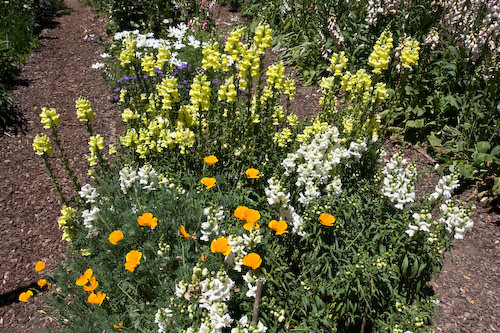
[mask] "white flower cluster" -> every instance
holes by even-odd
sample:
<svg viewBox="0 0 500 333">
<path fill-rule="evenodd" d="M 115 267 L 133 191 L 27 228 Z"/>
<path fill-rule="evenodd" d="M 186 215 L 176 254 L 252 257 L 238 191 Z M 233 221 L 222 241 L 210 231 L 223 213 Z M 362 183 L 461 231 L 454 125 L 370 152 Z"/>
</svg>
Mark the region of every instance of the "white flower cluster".
<svg viewBox="0 0 500 333">
<path fill-rule="evenodd" d="M 243 277 L 244 281 L 246 282 L 248 287 L 248 291 L 246 292 L 245 296 L 251 298 L 251 297 L 256 298 L 257 284 L 259 278 L 254 276 L 253 271 L 248 271 Z M 265 278 L 263 281 L 264 281 L 265 284 Z"/>
<path fill-rule="evenodd" d="M 87 204 L 91 204 L 93 206 L 91 209 L 87 209 L 82 211 L 82 216 L 84 221 L 83 224 L 87 228 L 89 233 L 88 236 L 95 236 L 98 234 L 98 230 L 96 228 L 93 223 L 98 219 L 98 214 L 101 210 L 96 206 L 94 206 L 99 195 L 96 188 L 93 187 L 89 184 L 85 184 L 87 185 L 82 186 L 80 191 L 78 192 L 81 198 L 84 199 Z"/>
<path fill-rule="evenodd" d="M 282 164 L 285 169 L 285 175 L 290 176 L 292 171 L 297 171 L 298 178 L 295 184 L 299 188 L 303 187 L 304 191 L 300 192 L 298 201 L 304 206 L 321 195 L 321 188 L 329 183 L 335 173 L 335 167 L 343 161 L 350 158 L 359 159 L 367 147 L 365 142 L 351 142 L 348 150 L 342 146 L 338 129 L 334 126 L 328 126 L 325 130 L 315 134 L 310 143 L 302 143 L 297 152 L 289 154 Z M 334 176 L 334 184 L 337 186 L 329 186 L 328 189 L 334 189 L 338 194 L 341 190 L 341 184 Z M 344 162 L 349 164 L 349 161 Z"/>
<path fill-rule="evenodd" d="M 148 48 L 159 49 L 163 44 L 170 48 L 177 50 L 183 49 L 186 45 L 186 44 L 196 49 L 203 45 L 192 35 L 187 35 L 188 29 L 187 25 L 181 22 L 179 25 L 170 27 L 168 29 L 168 37 L 171 39 L 159 39 L 155 38 L 153 33 L 140 34 L 139 30 L 117 32 L 114 36 L 114 40 L 125 42 L 126 39 L 130 36 L 136 40 L 138 49 L 143 48 Z M 175 66 L 180 66 L 187 64 L 177 58 L 178 52 L 172 52 L 169 62 Z M 142 53 L 139 52 L 139 58 Z"/>
<path fill-rule="evenodd" d="M 208 242 L 212 236 L 219 236 L 219 223 L 224 217 L 224 210 L 222 206 L 218 207 L 219 208 L 213 207 L 208 207 L 204 209 L 204 214 L 207 218 L 207 220 L 201 224 L 201 235 L 200 240 Z"/>
<path fill-rule="evenodd" d="M 458 41 L 465 46 L 469 60 L 473 62 L 477 60 L 485 52 L 489 52 L 497 55 L 500 51 L 500 24 L 498 19 L 500 15 L 500 3 L 496 0 L 485 1 L 481 0 L 445 0 L 443 4 L 445 15 L 442 25 L 447 28 L 449 32 L 456 34 Z M 482 21 L 479 15 L 483 13 L 483 7 L 486 7 L 486 14 Z"/>
<path fill-rule="evenodd" d="M 94 63 L 91 67 L 93 68 L 91 69 L 96 69 L 98 70 L 104 68 L 105 64 L 104 66 L 104 63 L 100 62 L 98 62 Z"/>
<path fill-rule="evenodd" d="M 249 233 L 242 236 L 236 236 L 232 235 L 228 236 L 228 244 L 232 247 L 230 252 L 225 258 L 225 262 L 230 264 L 234 264 L 233 270 L 241 272 L 243 264 L 243 260 L 244 256 L 249 253 L 244 249 L 248 248 L 252 248 L 258 244 L 262 241 L 261 229 L 259 228 L 257 229 L 252 229 Z"/>
<path fill-rule="evenodd" d="M 94 204 L 99 196 L 99 193 L 98 193 L 96 188 L 93 187 L 89 184 L 85 184 L 87 185 L 82 186 L 80 191 L 78 192 L 81 198 L 85 199 L 86 203 L 90 204 Z"/>
<path fill-rule="evenodd" d="M 446 175 L 439 179 L 438 183 L 435 188 L 434 192 L 430 196 L 428 200 L 435 201 L 442 197 L 446 200 L 450 199 L 452 195 L 454 190 L 460 186 L 459 183 L 458 176 L 455 172 L 449 175 Z"/>
<path fill-rule="evenodd" d="M 415 191 L 414 193 L 417 177 L 417 172 L 414 163 L 409 164 L 405 169 L 404 167 L 407 163 L 406 159 L 404 159 L 401 153 L 396 153 L 391 159 L 384 168 L 383 173 L 385 176 L 383 183 L 382 192 L 384 196 L 388 197 L 391 202 L 395 204 L 395 207 L 402 210 L 406 208 L 410 208 L 415 199 Z"/>
<path fill-rule="evenodd" d="M 263 333 L 267 332 L 267 327 L 263 325 L 261 321 L 259 321 L 257 325 L 256 325 L 249 321 L 247 316 L 245 314 L 238 322 L 238 323 L 237 327 L 233 328 L 230 333 Z"/>
<path fill-rule="evenodd" d="M 453 201 L 450 203 L 441 205 L 440 209 L 443 214 L 439 220 L 439 222 L 446 224 L 446 229 L 449 233 L 453 234 L 455 239 L 463 239 L 464 233 L 472 228 L 474 223 L 469 217 L 470 213 L 469 209 L 464 208 L 460 205 Z"/>
<path fill-rule="evenodd" d="M 405 232 L 410 236 L 408 237 L 413 237 L 414 233 L 420 230 L 421 231 L 428 232 L 430 231 L 432 216 L 430 212 L 426 211 L 422 211 L 421 213 L 413 213 L 413 215 L 412 216 L 415 222 L 415 225 L 410 223 L 408 227 L 409 229 Z"/>
<path fill-rule="evenodd" d="M 95 236 L 98 234 L 98 230 L 96 228 L 93 223 L 97 220 L 99 215 L 98 214 L 101 210 L 97 207 L 93 207 L 89 210 L 83 210 L 82 212 L 82 216 L 84 220 L 83 224 L 88 230 L 88 236 Z"/>
<path fill-rule="evenodd" d="M 129 189 L 135 186 L 139 186 L 146 190 L 156 190 L 158 186 L 158 175 L 154 169 L 150 165 L 146 164 L 137 171 L 133 169 L 129 166 L 126 166 L 120 170 L 119 174 L 120 176 L 120 187 L 123 193 L 127 194 Z"/>
<path fill-rule="evenodd" d="M 268 181 L 269 186 L 265 188 L 265 191 L 269 205 L 275 205 L 279 209 L 280 219 L 291 222 L 292 228 L 292 232 L 302 236 L 306 235 L 303 226 L 303 219 L 295 212 L 295 208 L 290 204 L 290 193 L 285 194 L 283 187 L 280 182 L 276 178 L 272 177 Z"/>
</svg>

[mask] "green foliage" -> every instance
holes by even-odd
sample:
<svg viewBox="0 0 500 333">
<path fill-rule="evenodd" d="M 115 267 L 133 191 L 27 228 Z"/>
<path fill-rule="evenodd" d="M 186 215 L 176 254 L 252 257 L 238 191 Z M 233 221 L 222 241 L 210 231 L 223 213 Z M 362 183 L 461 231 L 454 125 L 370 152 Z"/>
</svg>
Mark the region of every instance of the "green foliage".
<svg viewBox="0 0 500 333">
<path fill-rule="evenodd" d="M 0 123 L 4 124 L 9 117 L 9 113 L 13 103 L 12 99 L 8 95 L 8 88 L 11 83 L 13 78 L 18 74 L 19 67 L 25 60 L 25 55 L 34 50 L 37 45 L 36 35 L 45 24 L 47 24 L 62 7 L 62 0 L 28 0 L 16 1 L 8 0 L 0 2 L 0 11 L 2 14 L 0 17 Z"/>
</svg>

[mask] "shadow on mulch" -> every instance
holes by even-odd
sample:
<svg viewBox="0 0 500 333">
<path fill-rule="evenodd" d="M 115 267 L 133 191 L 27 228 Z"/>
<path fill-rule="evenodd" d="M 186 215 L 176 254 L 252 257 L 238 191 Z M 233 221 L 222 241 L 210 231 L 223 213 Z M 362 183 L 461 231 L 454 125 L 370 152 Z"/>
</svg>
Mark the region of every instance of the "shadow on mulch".
<svg viewBox="0 0 500 333">
<path fill-rule="evenodd" d="M 27 119 L 24 112 L 16 105 L 8 108 L 8 110 L 5 115 L 5 119 L 0 123 L 0 138 L 4 135 L 12 135 L 16 136 L 16 135 L 25 133 L 27 129 Z M 0 303 L 1 301 L 1 294 L 0 296 Z"/>
<path fill-rule="evenodd" d="M 29 285 L 23 286 L 16 289 L 3 294 L 0 294 L 0 307 L 12 304 L 17 302 L 21 302 L 17 299 L 21 293 L 26 291 L 30 289 L 35 289 L 39 291 L 42 290 L 38 287 L 37 283 L 34 282 Z"/>
</svg>

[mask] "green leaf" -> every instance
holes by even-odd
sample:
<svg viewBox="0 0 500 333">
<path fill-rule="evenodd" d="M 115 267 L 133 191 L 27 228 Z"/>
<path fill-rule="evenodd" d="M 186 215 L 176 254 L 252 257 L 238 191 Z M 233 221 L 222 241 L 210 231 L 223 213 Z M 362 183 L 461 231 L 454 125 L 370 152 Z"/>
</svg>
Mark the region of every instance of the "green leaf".
<svg viewBox="0 0 500 333">
<path fill-rule="evenodd" d="M 423 128 L 425 125 L 424 119 L 422 118 L 420 119 L 412 120 L 408 120 L 406 123 L 406 127 L 415 128 Z"/>
<path fill-rule="evenodd" d="M 431 132 L 431 133 L 428 138 L 429 143 L 434 147 L 440 146 L 442 145 L 442 141 L 437 137 L 436 137 L 434 132 Z"/>
<path fill-rule="evenodd" d="M 408 267 L 408 257 L 405 255 L 402 265 L 402 274 L 405 275 L 406 275 L 406 274 Z"/>
<path fill-rule="evenodd" d="M 493 156 L 489 155 L 491 154 L 483 153 L 478 153 L 474 155 L 474 163 L 477 164 L 481 164 L 489 162 L 493 160 Z"/>
<path fill-rule="evenodd" d="M 486 153 L 490 150 L 491 146 L 489 142 L 485 141 L 481 141 L 477 143 L 477 148 L 480 153 Z"/>
<path fill-rule="evenodd" d="M 496 146 L 491 150 L 490 155 L 495 156 L 500 153 L 500 145 L 498 146 Z"/>
</svg>

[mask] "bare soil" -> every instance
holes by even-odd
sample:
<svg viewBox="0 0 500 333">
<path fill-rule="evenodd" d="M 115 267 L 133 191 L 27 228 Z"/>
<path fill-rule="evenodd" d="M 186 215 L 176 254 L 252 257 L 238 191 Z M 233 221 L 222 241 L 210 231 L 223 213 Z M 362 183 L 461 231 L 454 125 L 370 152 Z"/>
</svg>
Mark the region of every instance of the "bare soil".
<svg viewBox="0 0 500 333">
<path fill-rule="evenodd" d="M 0 275 L 2 279 L 0 286 L 0 332 L 36 332 L 50 325 L 50 319 L 44 317 L 39 311 L 43 296 L 50 292 L 44 289 L 26 303 L 18 302 L 18 294 L 36 285 L 36 281 L 50 273 L 67 250 L 56 222 L 61 206 L 40 157 L 34 154 L 31 141 L 38 132 L 43 131 L 39 116 L 42 106 L 55 107 L 61 115 L 60 138 L 81 185 L 88 182 L 87 165 L 84 155 L 88 153 L 87 134 L 75 114 L 75 101 L 81 94 L 89 99 L 97 116 L 94 126 L 95 131 L 103 136 L 107 144 L 114 143 L 122 128 L 118 111 L 113 102 L 113 93 L 99 72 L 91 68 L 92 64 L 100 60 L 99 54 L 104 52 L 98 41 L 105 40 L 105 22 L 86 6 L 75 0 L 66 0 L 71 12 L 56 19 L 54 26 L 41 32 L 42 47 L 30 56 L 19 77 L 12 94 L 17 104 L 15 119 L 0 135 L 0 179 L 3 189 L 0 193 L 1 214 L 0 219 Z M 499 332 L 500 303 L 500 215 L 497 207 L 489 202 L 475 201 L 472 217 L 475 223 L 473 230 L 466 234 L 465 239 L 456 241 L 451 256 L 447 256 L 440 277 L 431 283 L 440 300 L 434 321 L 435 331 L 440 332 Z M 303 118 L 318 112 L 318 88 L 298 86 L 293 110 Z M 410 147 L 404 151 L 408 157 L 416 159 L 421 169 L 432 169 L 435 161 L 422 150 Z M 58 179 L 62 180 L 64 192 L 70 197 L 75 194 L 58 158 L 50 158 Z M 419 182 L 419 191 L 430 192 L 437 182 L 437 175 L 430 173 Z M 218 15 L 223 15 L 223 25 L 231 25 L 236 14 L 221 10 Z M 47 268 L 42 272 L 36 272 L 33 267 L 40 260 L 47 262 Z M 387 146 L 388 155 L 400 148 L 391 141 Z M 471 190 L 461 193 L 464 200 L 474 196 Z"/>
</svg>

